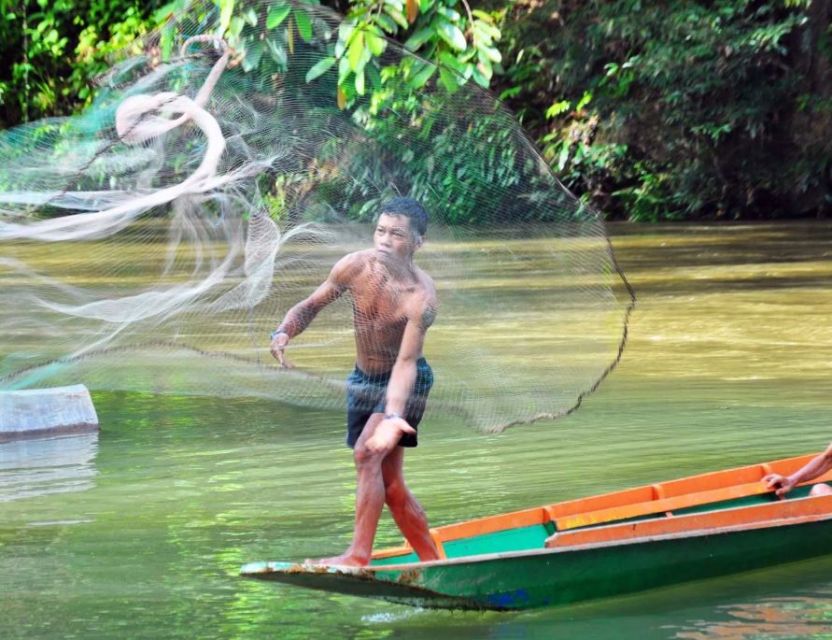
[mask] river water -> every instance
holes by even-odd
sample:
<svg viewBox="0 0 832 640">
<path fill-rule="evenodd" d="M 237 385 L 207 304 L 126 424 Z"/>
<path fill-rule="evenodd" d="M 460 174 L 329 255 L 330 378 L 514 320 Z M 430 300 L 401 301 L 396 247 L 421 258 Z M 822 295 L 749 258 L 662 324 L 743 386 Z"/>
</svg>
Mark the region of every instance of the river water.
<svg viewBox="0 0 832 640">
<path fill-rule="evenodd" d="M 38 442 L 0 444 L 0 638 L 531 638 L 832 638 L 832 558 L 565 608 L 513 613 L 432 611 L 239 579 L 240 564 L 259 559 L 302 559 L 340 551 L 350 541 L 354 478 L 349 452 L 343 445 L 341 413 L 298 409 L 261 400 L 220 400 L 109 392 L 94 394 L 102 432 Z M 825 223 L 714 226 L 613 227 L 613 241 L 620 262 L 639 294 L 627 351 L 618 369 L 577 413 L 559 422 L 517 427 L 499 435 L 481 436 L 450 421 L 425 424 L 419 449 L 408 453 L 407 477 L 434 525 L 712 470 L 821 450 L 832 438 L 832 225 Z M 377 544 L 398 544 L 400 535 L 385 514 Z"/>
</svg>

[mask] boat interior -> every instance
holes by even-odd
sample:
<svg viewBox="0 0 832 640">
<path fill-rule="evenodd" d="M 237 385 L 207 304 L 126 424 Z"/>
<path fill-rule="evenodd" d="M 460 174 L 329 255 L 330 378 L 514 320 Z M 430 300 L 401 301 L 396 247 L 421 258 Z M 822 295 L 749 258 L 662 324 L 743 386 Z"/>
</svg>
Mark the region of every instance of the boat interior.
<svg viewBox="0 0 832 640">
<path fill-rule="evenodd" d="M 657 536 L 689 535 L 693 532 L 757 526 L 792 521 L 796 518 L 820 518 L 832 513 L 832 495 L 796 501 L 807 496 L 813 484 L 832 480 L 832 472 L 793 490 L 785 500 L 778 498 L 761 480 L 770 473 L 791 474 L 818 454 L 802 456 L 698 475 L 660 483 L 491 516 L 433 528 L 431 534 L 442 559 L 450 559 L 487 554 L 521 553 L 545 548 L 566 549 L 592 544 L 606 544 Z M 406 542 L 403 546 L 379 550 L 372 555 L 371 567 L 417 563 L 419 559 Z"/>
</svg>

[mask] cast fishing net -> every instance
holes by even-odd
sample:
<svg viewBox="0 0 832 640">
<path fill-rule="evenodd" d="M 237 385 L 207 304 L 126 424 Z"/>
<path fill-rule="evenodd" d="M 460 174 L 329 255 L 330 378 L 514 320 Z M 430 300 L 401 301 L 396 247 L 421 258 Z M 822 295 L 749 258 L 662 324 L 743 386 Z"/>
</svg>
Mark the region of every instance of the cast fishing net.
<svg viewBox="0 0 832 640">
<path fill-rule="evenodd" d="M 252 5 L 239 29 L 255 44 L 238 51 L 204 32 L 213 19 L 206 7 L 191 11 L 137 45 L 101 80 L 96 102 L 80 116 L 32 123 L 0 134 L 0 313 L 2 317 L 0 389 L 15 389 L 83 383 L 92 388 L 219 396 L 254 396 L 306 406 L 344 409 L 346 378 L 355 363 L 354 298 L 346 289 L 286 349 L 296 368 L 282 369 L 269 353 L 269 336 L 288 309 L 310 295 L 344 254 L 371 249 L 375 218 L 383 202 L 402 195 L 419 201 L 429 213 L 427 236 L 414 262 L 434 280 L 440 307 L 424 348 L 436 376 L 426 414 L 449 413 L 484 431 L 570 412 L 605 377 L 622 353 L 633 296 L 615 263 L 601 220 L 560 185 L 512 118 L 494 97 L 469 82 L 454 90 L 426 62 L 386 40 L 376 68 L 388 76 L 383 90 L 368 69 L 367 90 L 350 101 L 336 91 L 339 17 L 319 6 L 283 4 L 288 21 L 279 29 L 266 28 L 269 4 Z M 379 300 L 402 295 L 407 288 L 394 274 L 382 278 Z M 377 309 L 376 323 L 396 323 Z"/>
</svg>

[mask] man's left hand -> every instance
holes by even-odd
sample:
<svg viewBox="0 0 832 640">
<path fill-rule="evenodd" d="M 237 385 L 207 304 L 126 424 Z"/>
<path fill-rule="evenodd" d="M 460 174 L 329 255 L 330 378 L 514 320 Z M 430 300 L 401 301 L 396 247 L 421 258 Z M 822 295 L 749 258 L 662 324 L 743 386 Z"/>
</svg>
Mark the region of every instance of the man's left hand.
<svg viewBox="0 0 832 640">
<path fill-rule="evenodd" d="M 289 362 L 285 355 L 285 349 L 290 339 L 288 334 L 283 331 L 279 331 L 273 338 L 270 345 L 271 354 L 278 360 L 282 368 L 294 368 L 293 364 Z"/>
<path fill-rule="evenodd" d="M 796 486 L 797 482 L 790 476 L 785 476 L 775 473 L 767 474 L 763 479 L 763 481 L 769 490 L 774 490 L 776 495 L 781 498 L 785 497 L 785 494 L 792 490 Z"/>
<path fill-rule="evenodd" d="M 391 451 L 397 446 L 402 435 L 407 434 L 415 435 L 417 433 L 415 429 L 406 422 L 403 418 L 398 417 L 384 418 L 378 425 L 372 435 L 367 441 L 366 446 L 369 451 L 373 453 L 383 453 Z"/>
</svg>

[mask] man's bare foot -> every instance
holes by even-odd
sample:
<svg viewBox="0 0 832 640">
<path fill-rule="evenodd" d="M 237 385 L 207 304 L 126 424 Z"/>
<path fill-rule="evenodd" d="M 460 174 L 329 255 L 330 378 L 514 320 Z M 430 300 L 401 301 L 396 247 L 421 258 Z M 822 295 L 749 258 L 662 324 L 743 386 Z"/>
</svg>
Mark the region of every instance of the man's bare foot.
<svg viewBox="0 0 832 640">
<path fill-rule="evenodd" d="M 349 566 L 360 567 L 367 566 L 369 561 L 349 553 L 345 553 L 338 556 L 318 559 L 308 559 L 304 561 L 303 565 L 316 566 Z"/>
</svg>

